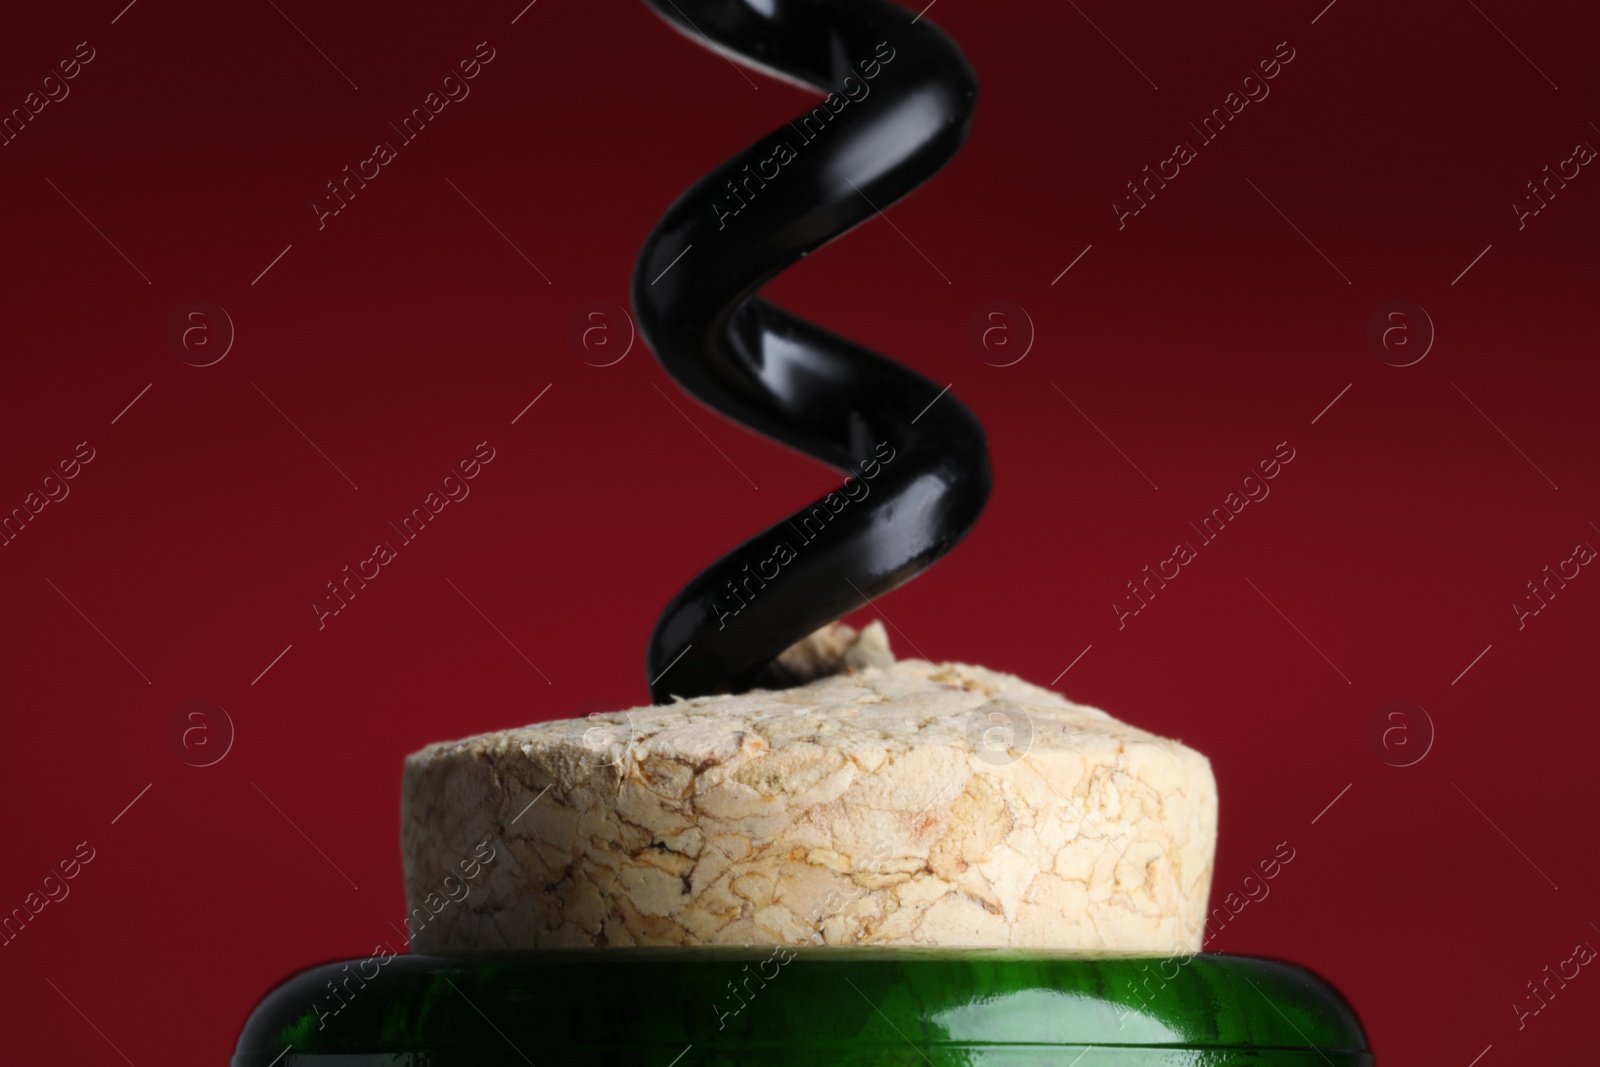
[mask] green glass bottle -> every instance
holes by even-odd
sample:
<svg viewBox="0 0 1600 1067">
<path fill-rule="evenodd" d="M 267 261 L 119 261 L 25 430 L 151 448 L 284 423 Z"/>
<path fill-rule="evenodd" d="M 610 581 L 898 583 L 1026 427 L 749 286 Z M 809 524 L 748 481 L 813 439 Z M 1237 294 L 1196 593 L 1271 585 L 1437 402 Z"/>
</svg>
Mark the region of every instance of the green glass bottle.
<svg viewBox="0 0 1600 1067">
<path fill-rule="evenodd" d="M 456 958 L 399 955 L 323 965 L 302 972 L 277 987 L 255 1010 L 241 1034 L 232 1067 L 494 1067 L 529 1064 L 569 1067 L 795 1067 L 799 1065 L 973 1067 L 1369 1067 L 1374 1062 L 1360 1024 L 1345 1000 L 1326 982 L 1294 964 L 1237 956 L 1102 957 L 989 950 L 710 948 L 595 949 Z"/>
</svg>

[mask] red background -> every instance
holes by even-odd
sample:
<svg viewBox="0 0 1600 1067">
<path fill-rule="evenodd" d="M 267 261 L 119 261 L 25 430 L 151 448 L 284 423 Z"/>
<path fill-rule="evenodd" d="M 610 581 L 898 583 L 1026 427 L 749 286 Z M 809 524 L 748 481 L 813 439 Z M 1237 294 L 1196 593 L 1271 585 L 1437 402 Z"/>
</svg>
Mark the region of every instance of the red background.
<svg viewBox="0 0 1600 1067">
<path fill-rule="evenodd" d="M 16 908 L 82 840 L 96 857 L 0 954 L 8 1062 L 220 1064 L 255 999 L 292 969 L 398 941 L 397 794 L 402 756 L 430 741 L 646 700 L 642 650 L 656 611 L 721 549 L 828 490 L 835 475 L 698 407 L 671 384 L 642 344 L 605 370 L 582 363 L 565 340 L 573 309 L 596 298 L 624 305 L 634 253 L 665 206 L 708 167 L 810 105 L 806 94 L 696 48 L 635 3 L 519 2 L 458 5 L 161 2 L 109 2 L 0 16 L 0 107 L 11 109 L 84 39 L 97 56 L 0 156 L 4 216 L 0 510 L 10 511 L 85 439 L 96 457 L 1 553 L 7 737 L 0 909 Z M 982 97 L 967 148 L 927 186 L 877 219 L 782 277 L 770 297 L 953 386 L 989 428 L 997 488 L 982 523 L 945 563 L 881 602 L 900 652 L 981 663 L 1047 684 L 1086 649 L 1057 688 L 1209 754 L 1223 795 L 1215 900 L 1287 840 L 1297 857 L 1208 947 L 1294 959 L 1332 978 L 1358 1006 L 1383 1063 L 1523 1063 L 1589 1048 L 1600 979 L 1581 974 L 1519 1031 L 1512 1003 L 1596 930 L 1594 653 L 1600 581 L 1585 570 L 1519 632 L 1511 601 L 1583 540 L 1600 546 L 1592 327 L 1600 180 L 1586 168 L 1520 231 L 1509 203 L 1580 140 L 1599 146 L 1594 13 L 1574 4 L 1436 3 L 1403 10 L 1369 0 L 1178 10 L 944 0 L 928 14 L 958 40 L 981 77 Z M 1297 451 L 1272 488 L 1120 632 L 1110 603 L 1283 440 Z M 436 522 L 320 633 L 310 603 L 484 439 L 497 457 Z M 1119 232 L 1109 203 L 1283 40 L 1296 50 L 1270 89 Z M 432 125 L 320 232 L 308 203 L 485 39 L 496 57 Z M 219 364 L 187 366 L 166 343 L 168 316 L 192 298 L 226 307 L 238 340 Z M 1402 298 L 1428 309 L 1438 341 L 1417 365 L 1388 366 L 1364 338 L 1374 309 Z M 967 346 L 968 319 L 991 299 L 1024 306 L 1038 335 L 1021 364 L 990 367 Z M 173 712 L 192 699 L 221 704 L 237 729 L 225 760 L 194 768 L 168 740 Z M 1437 736 L 1421 763 L 1389 767 L 1368 737 L 1375 711 L 1393 699 L 1425 707 Z"/>
</svg>

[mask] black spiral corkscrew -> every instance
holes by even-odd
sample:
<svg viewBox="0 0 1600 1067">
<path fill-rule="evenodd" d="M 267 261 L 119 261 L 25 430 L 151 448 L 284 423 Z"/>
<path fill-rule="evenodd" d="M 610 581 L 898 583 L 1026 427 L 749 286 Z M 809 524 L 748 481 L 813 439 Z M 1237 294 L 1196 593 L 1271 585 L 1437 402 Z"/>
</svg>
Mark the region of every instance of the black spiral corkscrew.
<svg viewBox="0 0 1600 1067">
<path fill-rule="evenodd" d="M 754 67 L 828 94 L 821 103 L 709 172 L 674 203 L 645 243 L 635 267 L 632 292 L 641 332 L 671 376 L 706 405 L 849 475 L 839 490 L 744 542 L 695 578 L 662 612 L 647 648 L 653 700 L 745 690 L 787 646 L 915 576 L 952 548 L 974 525 L 989 495 L 991 478 L 983 430 L 971 412 L 932 381 L 760 299 L 760 287 L 792 264 L 912 191 L 956 153 L 965 139 L 977 95 L 976 77 L 955 45 L 929 22 L 885 0 L 647 0 L 675 29 L 720 52 L 732 51 Z"/>
</svg>

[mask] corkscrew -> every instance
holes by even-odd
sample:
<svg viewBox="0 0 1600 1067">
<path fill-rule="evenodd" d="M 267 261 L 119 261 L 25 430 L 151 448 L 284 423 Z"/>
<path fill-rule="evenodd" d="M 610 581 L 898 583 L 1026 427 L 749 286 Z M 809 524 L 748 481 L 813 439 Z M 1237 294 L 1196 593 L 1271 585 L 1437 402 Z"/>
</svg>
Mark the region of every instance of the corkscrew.
<svg viewBox="0 0 1600 1067">
<path fill-rule="evenodd" d="M 647 0 L 668 23 L 690 38 L 771 74 L 828 94 L 818 105 L 724 162 L 679 196 L 644 244 L 633 276 L 632 297 L 642 334 L 673 379 L 706 405 L 848 475 L 838 490 L 750 538 L 695 577 L 667 606 L 650 637 L 646 664 L 653 700 L 746 690 L 784 648 L 919 574 L 956 545 L 974 525 L 989 495 L 991 478 L 983 429 L 969 410 L 935 382 L 761 299 L 760 287 L 797 261 L 911 192 L 955 154 L 965 139 L 977 95 L 976 77 L 953 42 L 926 20 L 885 0 Z"/>
</svg>

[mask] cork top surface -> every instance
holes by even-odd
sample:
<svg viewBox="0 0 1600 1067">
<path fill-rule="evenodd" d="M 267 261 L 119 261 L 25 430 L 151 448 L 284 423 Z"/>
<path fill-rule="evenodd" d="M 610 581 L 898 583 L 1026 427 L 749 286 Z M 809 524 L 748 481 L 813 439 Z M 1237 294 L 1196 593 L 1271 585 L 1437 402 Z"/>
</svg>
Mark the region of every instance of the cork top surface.
<svg viewBox="0 0 1600 1067">
<path fill-rule="evenodd" d="M 537 751 L 577 752 L 597 766 L 614 766 L 651 757 L 688 758 L 697 773 L 744 758 L 768 757 L 780 749 L 825 745 L 871 773 L 889 756 L 923 745 L 969 748 L 999 764 L 1021 758 L 1034 747 L 1094 746 L 1097 738 L 1114 747 L 1127 740 L 1178 747 L 1176 743 L 1118 721 L 1100 709 L 1071 702 L 1058 693 L 982 666 L 891 657 L 879 622 L 858 633 L 840 625 L 809 640 L 839 640 L 837 650 L 813 656 L 806 674 L 821 675 L 789 689 L 761 689 L 738 695 L 715 695 L 532 724 L 431 745 L 412 758 L 431 758 L 512 746 L 530 755 Z"/>
</svg>

